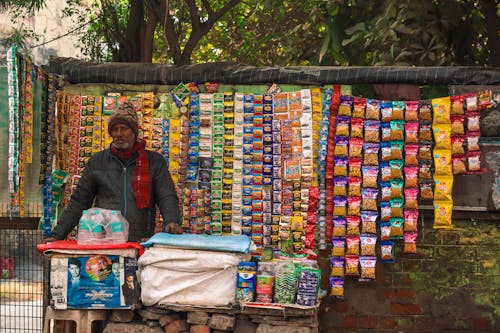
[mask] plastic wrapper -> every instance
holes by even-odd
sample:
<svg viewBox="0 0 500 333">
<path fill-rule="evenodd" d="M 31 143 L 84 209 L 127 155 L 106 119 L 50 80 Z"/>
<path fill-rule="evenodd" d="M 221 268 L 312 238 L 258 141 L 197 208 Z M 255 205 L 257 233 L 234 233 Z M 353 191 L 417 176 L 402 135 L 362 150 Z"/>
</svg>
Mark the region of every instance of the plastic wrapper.
<svg viewBox="0 0 500 333">
<path fill-rule="evenodd" d="M 347 206 L 347 201 L 346 197 L 334 197 L 334 202 L 333 215 L 336 216 L 346 216 L 347 214 L 347 209 L 346 204 Z"/>
<path fill-rule="evenodd" d="M 363 187 L 378 188 L 378 174 L 379 168 L 375 166 L 363 166 L 362 168 L 363 180 L 362 185 L 363 183 Z"/>
<path fill-rule="evenodd" d="M 376 265 L 377 259 L 374 255 L 373 257 L 360 257 L 360 276 L 359 281 L 362 282 L 372 281 L 375 280 L 376 276 Z"/>
<path fill-rule="evenodd" d="M 396 178 L 403 178 L 403 168 L 404 162 L 401 160 L 391 160 L 389 163 L 389 164 L 391 171 L 391 179 Z"/>
<path fill-rule="evenodd" d="M 391 207 L 390 202 L 382 201 L 380 204 L 380 212 L 381 218 L 380 216 L 381 221 L 389 221 L 391 216 Z"/>
<path fill-rule="evenodd" d="M 337 116 L 336 123 L 336 130 L 335 134 L 339 136 L 348 136 L 349 134 L 350 117 L 341 116 Z"/>
<path fill-rule="evenodd" d="M 467 132 L 466 137 L 466 142 L 467 150 L 470 151 L 478 151 L 480 150 L 479 141 L 481 134 L 480 132 L 476 131 L 472 132 Z"/>
<path fill-rule="evenodd" d="M 381 200 L 384 201 L 389 201 L 391 198 L 391 186 L 390 182 L 386 181 L 384 181 L 380 183 Z"/>
<path fill-rule="evenodd" d="M 360 235 L 360 228 L 361 218 L 358 216 L 347 216 L 346 220 L 347 222 L 347 235 Z"/>
<path fill-rule="evenodd" d="M 412 232 L 417 231 L 418 223 L 418 219 L 419 213 L 418 209 L 405 209 L 404 212 L 404 231 L 407 232 Z"/>
<path fill-rule="evenodd" d="M 390 123 L 390 139 L 391 141 L 396 140 L 400 140 L 401 142 L 404 138 L 405 129 L 405 125 L 404 121 L 400 120 L 392 120 Z"/>
<path fill-rule="evenodd" d="M 406 101 L 405 104 L 405 120 L 408 121 L 418 121 L 419 119 L 418 113 L 419 105 L 419 101 Z"/>
<path fill-rule="evenodd" d="M 381 141 L 384 142 L 389 142 L 391 139 L 391 131 L 390 122 L 383 122 L 380 124 L 381 136 Z"/>
<path fill-rule="evenodd" d="M 420 122 L 419 127 L 419 140 L 429 141 L 433 141 L 432 126 L 430 122 L 429 122 Z"/>
<path fill-rule="evenodd" d="M 348 176 L 353 177 L 361 177 L 361 169 L 363 160 L 362 158 L 350 157 L 348 160 Z"/>
<path fill-rule="evenodd" d="M 331 257 L 330 260 L 331 270 L 331 274 L 329 274 L 333 277 L 344 277 L 345 275 L 344 264 L 345 266 L 345 258 L 343 257 Z"/>
<path fill-rule="evenodd" d="M 465 133 L 464 128 L 465 116 L 463 115 L 452 115 L 451 118 L 451 135 L 464 135 Z"/>
<path fill-rule="evenodd" d="M 362 178 L 360 177 L 349 177 L 347 178 L 348 188 L 348 195 L 351 196 L 361 196 L 361 190 Z"/>
<path fill-rule="evenodd" d="M 450 97 L 440 97 L 442 98 L 438 98 L 432 99 L 433 116 L 433 120 L 434 124 L 449 124 L 450 122 L 450 112 L 451 102 Z"/>
<path fill-rule="evenodd" d="M 419 170 L 418 166 L 406 166 L 404 168 L 405 184 L 405 188 L 416 187 L 414 188 L 418 187 L 418 172 Z"/>
<path fill-rule="evenodd" d="M 346 276 L 359 276 L 359 257 L 354 255 L 348 255 L 347 257 L 346 255 L 345 266 L 345 272 Z"/>
<path fill-rule="evenodd" d="M 445 228 L 443 229 L 448 229 L 452 228 L 452 219 L 453 201 L 434 201 L 434 221 L 433 228 L 438 229 Z"/>
<path fill-rule="evenodd" d="M 453 156 L 460 155 L 464 155 L 465 153 L 464 145 L 465 139 L 466 138 L 462 135 L 458 135 L 456 136 L 452 136 L 451 139 L 451 144 L 452 154 Z"/>
<path fill-rule="evenodd" d="M 403 198 L 404 179 L 392 179 L 390 180 L 391 186 L 391 199 L 402 198 Z"/>
<path fill-rule="evenodd" d="M 350 96 L 341 96 L 340 103 L 338 110 L 338 115 L 343 116 L 351 116 L 352 109 L 354 101 L 354 97 Z"/>
<path fill-rule="evenodd" d="M 381 119 L 383 122 L 390 122 L 388 121 L 392 120 L 392 102 L 390 101 L 384 101 L 380 103 L 380 107 Z"/>
<path fill-rule="evenodd" d="M 456 156 L 453 156 L 452 159 L 452 164 L 453 174 L 456 175 L 466 174 L 467 172 L 466 159 L 465 155 L 460 155 Z"/>
<path fill-rule="evenodd" d="M 442 149 L 447 150 L 451 149 L 451 125 L 449 124 L 438 124 L 434 126 L 433 130 L 435 145 L 435 149 Z"/>
<path fill-rule="evenodd" d="M 350 235 L 346 237 L 346 254 L 349 255 L 359 255 L 360 236 L 358 235 Z"/>
<path fill-rule="evenodd" d="M 433 200 L 434 196 L 434 189 L 433 191 L 434 185 L 434 181 L 431 179 L 426 179 L 428 180 L 423 180 L 419 181 L 420 191 L 420 196 L 421 200 Z"/>
<path fill-rule="evenodd" d="M 360 157 L 362 156 L 363 140 L 359 138 L 350 138 L 349 141 L 349 157 Z"/>
<path fill-rule="evenodd" d="M 424 160 L 420 162 L 419 167 L 419 179 L 421 180 L 432 179 L 432 161 L 428 161 Z"/>
<path fill-rule="evenodd" d="M 467 131 L 480 131 L 480 114 L 478 111 L 474 111 L 472 112 L 468 112 L 466 113 L 467 123 Z"/>
<path fill-rule="evenodd" d="M 404 237 L 404 245 L 403 252 L 406 254 L 416 254 L 417 252 L 417 241 L 418 233 L 416 232 L 405 232 Z"/>
<path fill-rule="evenodd" d="M 403 216 L 404 199 L 402 198 L 394 198 L 390 200 L 391 210 L 391 218 L 397 217 L 398 218 L 402 218 Z"/>
<path fill-rule="evenodd" d="M 452 201 L 453 176 L 436 176 L 434 179 L 435 184 L 434 199 L 434 200 L 441 201 Z"/>
<path fill-rule="evenodd" d="M 360 118 L 352 118 L 351 121 L 351 130 L 350 137 L 354 138 L 358 138 L 362 139 L 363 137 L 363 132 L 364 120 Z"/>
<path fill-rule="evenodd" d="M 376 234 L 377 230 L 377 224 L 378 212 L 376 211 L 362 211 L 361 214 L 361 218 L 362 224 L 361 229 L 362 233 L 365 233 Z"/>
<path fill-rule="evenodd" d="M 346 235 L 346 221 L 345 217 L 333 217 L 333 235 L 336 237 L 341 237 Z"/>
<path fill-rule="evenodd" d="M 418 209 L 418 200 L 419 188 L 405 188 L 404 192 L 405 200 L 405 209 Z"/>
<path fill-rule="evenodd" d="M 419 120 L 422 121 L 432 121 L 432 103 L 431 105 L 430 101 L 421 101 L 419 109 Z"/>
<path fill-rule="evenodd" d="M 332 248 L 331 255 L 335 257 L 343 257 L 345 254 L 345 250 L 346 242 L 345 238 L 341 237 L 333 237 L 331 242 L 332 244 Z"/>
<path fill-rule="evenodd" d="M 347 173 L 348 161 L 347 157 L 335 157 L 334 160 L 334 176 L 347 176 Z"/>
<path fill-rule="evenodd" d="M 391 152 L 390 159 L 393 160 L 402 160 L 403 158 L 403 152 L 404 142 L 402 141 L 391 141 L 390 146 L 391 144 Z"/>
<path fill-rule="evenodd" d="M 317 264 L 310 264 L 303 262 L 300 266 L 299 274 L 297 295 L 296 300 L 296 304 L 304 306 L 315 306 L 318 296 L 319 286 L 321 279 L 321 270 L 317 266 Z"/>
<path fill-rule="evenodd" d="M 362 192 L 362 203 L 361 207 L 363 210 L 367 210 L 376 211 L 377 209 L 378 189 L 368 188 L 363 188 L 361 192 Z"/>
<path fill-rule="evenodd" d="M 437 176 L 452 176 L 451 154 L 451 150 L 434 150 L 434 159 L 435 171 L 434 175 Z"/>
<path fill-rule="evenodd" d="M 372 99 L 368 99 L 367 102 L 365 114 L 365 119 L 378 120 L 380 119 L 380 101 Z"/>
<path fill-rule="evenodd" d="M 346 136 L 336 136 L 335 139 L 334 155 L 337 156 L 347 156 L 348 154 L 348 148 L 349 138 Z"/>
<path fill-rule="evenodd" d="M 475 111 L 479 110 L 479 106 L 477 94 L 475 93 L 469 93 L 464 95 L 465 101 L 465 110 L 468 111 Z"/>
<path fill-rule="evenodd" d="M 360 214 L 362 198 L 357 196 L 348 196 L 347 199 L 347 204 L 348 202 L 347 209 L 347 215 L 354 216 L 360 216 Z"/>
<path fill-rule="evenodd" d="M 347 194 L 347 178 L 345 177 L 334 177 L 334 188 L 333 192 L 335 196 L 346 196 Z"/>
<path fill-rule="evenodd" d="M 481 170 L 481 152 L 479 151 L 472 151 L 474 152 L 469 152 L 466 154 L 468 170 L 470 172 L 480 172 Z"/>
<path fill-rule="evenodd" d="M 380 223 L 380 238 L 382 241 L 391 239 L 390 238 L 391 232 L 391 225 L 389 221 L 384 221 Z"/>
<path fill-rule="evenodd" d="M 419 141 L 418 130 L 419 132 L 419 123 L 417 122 L 407 122 L 404 124 L 405 130 L 405 143 L 418 143 Z"/>
<path fill-rule="evenodd" d="M 378 154 L 381 146 L 377 143 L 364 143 L 364 156 L 363 161 L 364 165 L 373 166 L 377 166 L 379 165 L 379 161 Z"/>
<path fill-rule="evenodd" d="M 392 104 L 393 104 L 393 108 L 392 113 L 391 120 L 404 120 L 405 102 L 401 101 L 393 101 Z"/>
<path fill-rule="evenodd" d="M 361 249 L 360 252 L 361 256 L 375 256 L 376 254 L 376 250 L 377 236 L 374 234 L 362 234 L 360 237 L 360 245 Z"/>
<path fill-rule="evenodd" d="M 385 263 L 394 263 L 395 261 L 395 245 L 394 241 L 387 240 L 389 241 L 381 241 L 380 244 L 380 251 L 381 261 Z"/>
<path fill-rule="evenodd" d="M 453 115 L 460 115 L 464 114 L 464 96 L 458 95 L 456 96 L 450 96 L 451 108 L 450 112 L 452 116 Z"/>
<path fill-rule="evenodd" d="M 357 97 L 355 97 L 354 100 L 354 105 L 352 113 L 352 117 L 355 118 L 365 118 L 365 110 L 367 102 L 366 99 Z"/>
<path fill-rule="evenodd" d="M 330 295 L 331 296 L 338 299 L 343 299 L 344 297 L 344 278 L 338 277 L 330 277 L 330 284 L 331 288 Z"/>
<path fill-rule="evenodd" d="M 381 181 L 384 182 L 389 182 L 392 177 L 391 176 L 391 167 L 389 162 L 387 161 L 382 161 L 380 165 Z"/>
<path fill-rule="evenodd" d="M 277 303 L 287 304 L 291 304 L 295 303 L 296 294 L 298 289 L 298 272 L 295 265 L 292 261 L 284 260 L 279 260 L 276 265 L 275 280 L 275 284 L 274 301 Z"/>
<path fill-rule="evenodd" d="M 380 129 L 380 121 L 374 120 L 366 120 L 364 124 L 364 138 L 365 142 L 371 142 L 376 143 L 380 142 L 380 133 L 379 135 Z"/>
<path fill-rule="evenodd" d="M 84 210 L 80 219 L 79 223 L 77 239 L 78 244 L 117 244 L 127 242 L 129 230 L 129 223 L 123 216 L 120 211 L 109 210 L 100 208 L 92 208 L 88 210 Z"/>
<path fill-rule="evenodd" d="M 390 234 L 390 238 L 393 239 L 399 239 L 403 238 L 404 219 L 402 218 L 391 218 L 390 221 L 391 230 Z"/>
</svg>

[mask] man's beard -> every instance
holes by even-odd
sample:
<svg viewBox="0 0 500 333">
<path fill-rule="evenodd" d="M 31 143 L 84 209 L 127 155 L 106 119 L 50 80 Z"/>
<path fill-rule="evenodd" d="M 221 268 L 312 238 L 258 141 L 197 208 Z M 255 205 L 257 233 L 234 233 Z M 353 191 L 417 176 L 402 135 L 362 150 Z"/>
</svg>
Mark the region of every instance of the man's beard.
<svg viewBox="0 0 500 333">
<path fill-rule="evenodd" d="M 113 141 L 112 145 L 117 149 L 124 151 L 127 150 L 131 149 L 133 147 L 134 143 L 130 141 L 122 140 L 119 142 L 117 142 Z"/>
</svg>

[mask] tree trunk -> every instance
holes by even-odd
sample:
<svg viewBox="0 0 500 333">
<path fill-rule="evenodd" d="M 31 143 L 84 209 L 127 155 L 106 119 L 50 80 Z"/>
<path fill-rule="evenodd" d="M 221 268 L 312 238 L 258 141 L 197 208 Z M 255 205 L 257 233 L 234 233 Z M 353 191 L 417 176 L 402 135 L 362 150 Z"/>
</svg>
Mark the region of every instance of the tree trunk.
<svg viewBox="0 0 500 333">
<path fill-rule="evenodd" d="M 499 24 L 499 18 L 497 14 L 497 6 L 495 0 L 480 0 L 480 9 L 483 14 L 485 18 L 486 24 L 486 31 L 488 39 L 487 44 L 490 54 L 489 65 L 496 67 L 500 67 L 500 47 Z"/>
</svg>

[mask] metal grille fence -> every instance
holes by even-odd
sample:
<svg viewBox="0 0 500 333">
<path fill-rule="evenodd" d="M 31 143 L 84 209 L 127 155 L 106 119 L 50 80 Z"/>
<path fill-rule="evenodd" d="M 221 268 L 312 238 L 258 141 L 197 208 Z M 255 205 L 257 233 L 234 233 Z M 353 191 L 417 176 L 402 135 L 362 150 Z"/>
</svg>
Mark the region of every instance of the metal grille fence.
<svg viewBox="0 0 500 333">
<path fill-rule="evenodd" d="M 44 293 L 43 264 L 42 257 L 35 248 L 42 238 L 42 232 L 37 229 L 36 218 L 27 223 L 9 220 L 0 221 L 0 260 L 1 265 L 0 286 L 0 333 L 13 333 L 42 332 L 43 318 L 43 297 Z"/>
</svg>

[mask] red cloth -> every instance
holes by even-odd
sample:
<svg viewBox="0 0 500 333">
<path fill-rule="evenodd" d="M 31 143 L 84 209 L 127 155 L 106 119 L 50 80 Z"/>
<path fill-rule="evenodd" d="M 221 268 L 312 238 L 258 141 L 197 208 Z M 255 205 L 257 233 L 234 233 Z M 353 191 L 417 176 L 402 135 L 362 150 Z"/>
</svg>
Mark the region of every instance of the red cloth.
<svg viewBox="0 0 500 333">
<path fill-rule="evenodd" d="M 118 249 L 125 249 L 134 248 L 138 250 L 140 257 L 144 252 L 144 248 L 139 243 L 133 242 L 129 242 L 117 244 L 107 244 L 85 245 L 79 244 L 75 241 L 65 240 L 60 240 L 52 242 L 43 244 L 38 244 L 37 247 L 38 252 L 42 253 L 51 250 L 57 252 L 57 250 L 93 250 L 97 251 L 101 250 Z"/>
<path fill-rule="evenodd" d="M 111 144 L 111 150 L 113 154 L 123 160 L 127 160 L 133 157 L 133 155 L 138 151 L 138 156 L 136 162 L 136 166 L 134 172 L 134 190 L 137 208 L 140 209 L 145 209 L 150 208 L 150 186 L 151 180 L 149 170 L 149 160 L 145 148 L 145 141 L 139 138 L 133 147 L 130 151 L 120 151 Z"/>
</svg>

